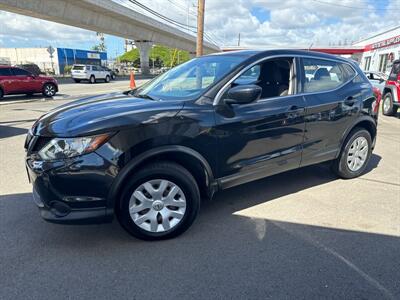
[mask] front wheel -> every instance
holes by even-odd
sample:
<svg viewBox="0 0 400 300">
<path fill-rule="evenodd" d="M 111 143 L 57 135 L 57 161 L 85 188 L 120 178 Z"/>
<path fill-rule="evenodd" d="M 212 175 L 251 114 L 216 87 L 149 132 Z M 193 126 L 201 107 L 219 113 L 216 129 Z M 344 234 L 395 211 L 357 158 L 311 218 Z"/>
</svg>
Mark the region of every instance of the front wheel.
<svg viewBox="0 0 400 300">
<path fill-rule="evenodd" d="M 333 163 L 332 168 L 335 173 L 340 177 L 345 179 L 349 179 L 357 177 L 361 175 L 365 169 L 368 164 L 372 151 L 372 141 L 370 133 L 366 130 L 362 128 L 356 128 L 351 131 L 349 135 L 346 139 L 343 147 L 339 156 Z"/>
<path fill-rule="evenodd" d="M 51 83 L 48 83 L 43 86 L 43 95 L 46 97 L 53 97 L 56 93 L 56 87 L 55 85 Z"/>
<path fill-rule="evenodd" d="M 169 162 L 161 162 L 145 166 L 135 174 L 132 179 L 128 181 L 127 186 L 122 194 L 119 206 L 116 211 L 118 219 L 123 227 L 131 234 L 138 238 L 146 240 L 156 240 L 172 238 L 181 234 L 189 228 L 195 219 L 198 213 L 200 205 L 200 196 L 198 187 L 196 182 L 192 175 L 184 168 L 177 164 Z"/>
</svg>

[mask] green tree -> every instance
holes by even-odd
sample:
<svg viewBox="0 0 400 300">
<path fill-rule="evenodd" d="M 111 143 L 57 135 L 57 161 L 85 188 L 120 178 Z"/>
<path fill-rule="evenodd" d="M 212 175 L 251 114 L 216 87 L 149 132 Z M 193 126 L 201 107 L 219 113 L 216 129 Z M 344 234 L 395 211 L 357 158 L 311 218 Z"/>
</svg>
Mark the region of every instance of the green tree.
<svg viewBox="0 0 400 300">
<path fill-rule="evenodd" d="M 150 59 L 150 65 L 152 68 L 152 63 L 154 59 L 154 66 L 157 67 L 163 66 L 168 67 L 175 66 L 181 63 L 188 61 L 190 58 L 188 51 L 179 50 L 159 45 L 152 46 L 149 57 Z M 135 64 L 140 60 L 140 56 L 139 51 L 137 48 L 125 53 L 118 58 L 122 62 L 129 62 Z"/>
</svg>

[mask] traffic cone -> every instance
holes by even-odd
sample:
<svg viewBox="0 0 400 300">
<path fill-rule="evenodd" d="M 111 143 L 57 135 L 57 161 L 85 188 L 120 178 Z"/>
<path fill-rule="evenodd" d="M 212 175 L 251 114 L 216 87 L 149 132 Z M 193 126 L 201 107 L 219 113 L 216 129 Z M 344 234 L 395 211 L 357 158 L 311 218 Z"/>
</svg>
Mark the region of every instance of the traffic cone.
<svg viewBox="0 0 400 300">
<path fill-rule="evenodd" d="M 133 71 L 131 71 L 130 76 L 130 87 L 132 90 L 136 88 L 136 84 L 135 82 L 134 75 Z"/>
</svg>

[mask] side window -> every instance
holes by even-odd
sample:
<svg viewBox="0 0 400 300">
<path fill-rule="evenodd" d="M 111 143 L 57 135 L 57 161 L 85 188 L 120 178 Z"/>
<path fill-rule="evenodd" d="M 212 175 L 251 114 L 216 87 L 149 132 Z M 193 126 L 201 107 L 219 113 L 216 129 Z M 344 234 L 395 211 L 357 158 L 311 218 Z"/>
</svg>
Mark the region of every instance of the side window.
<svg viewBox="0 0 400 300">
<path fill-rule="evenodd" d="M 0 68 L 0 76 L 10 76 L 12 75 L 10 69 L 11 68 Z"/>
<path fill-rule="evenodd" d="M 98 71 L 98 70 L 97 66 L 92 66 L 92 70 L 94 71 Z"/>
<path fill-rule="evenodd" d="M 236 79 L 234 83 L 238 85 L 255 84 L 257 84 L 260 76 L 260 65 L 255 65 L 245 72 L 238 78 Z"/>
<path fill-rule="evenodd" d="M 293 94 L 294 67 L 294 58 L 283 58 L 271 59 L 252 67 L 246 71 L 233 82 L 233 86 L 237 85 L 254 84 L 260 86 L 262 89 L 261 99 L 284 96 Z"/>
<path fill-rule="evenodd" d="M 396 81 L 398 77 L 400 74 L 400 62 L 398 63 L 393 64 L 392 70 L 389 77 L 390 80 Z"/>
<path fill-rule="evenodd" d="M 11 69 L 13 70 L 13 74 L 16 76 L 30 76 L 31 74 L 31 73 L 25 70 L 18 68 L 13 68 L 15 69 Z"/>
<path fill-rule="evenodd" d="M 310 58 L 303 58 L 303 65 L 305 77 L 303 91 L 306 92 L 313 92 L 328 91 L 337 87 L 341 85 L 349 80 L 356 75 L 355 71 L 352 67 L 345 63 L 341 63 L 327 60 Z"/>
<path fill-rule="evenodd" d="M 90 66 L 86 66 L 86 70 L 88 71 L 92 70 L 90 68 Z"/>
</svg>

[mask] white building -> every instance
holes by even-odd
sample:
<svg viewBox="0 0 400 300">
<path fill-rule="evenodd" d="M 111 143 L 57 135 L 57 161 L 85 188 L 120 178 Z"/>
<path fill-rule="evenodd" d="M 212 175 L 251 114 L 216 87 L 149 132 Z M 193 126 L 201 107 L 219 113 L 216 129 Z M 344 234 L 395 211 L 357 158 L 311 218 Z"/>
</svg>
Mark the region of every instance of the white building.
<svg viewBox="0 0 400 300">
<path fill-rule="evenodd" d="M 370 71 L 378 71 L 386 73 L 390 72 L 392 66 L 392 62 L 397 59 L 400 59 L 400 25 L 393 28 L 370 37 L 359 41 L 354 44 L 354 46 L 360 46 L 364 47 L 360 63 L 363 70 Z"/>
</svg>

